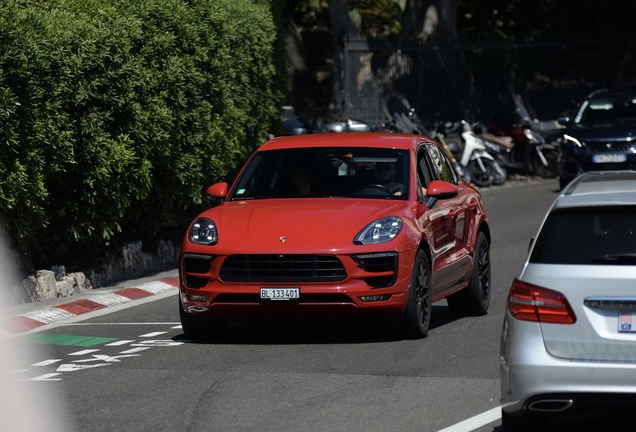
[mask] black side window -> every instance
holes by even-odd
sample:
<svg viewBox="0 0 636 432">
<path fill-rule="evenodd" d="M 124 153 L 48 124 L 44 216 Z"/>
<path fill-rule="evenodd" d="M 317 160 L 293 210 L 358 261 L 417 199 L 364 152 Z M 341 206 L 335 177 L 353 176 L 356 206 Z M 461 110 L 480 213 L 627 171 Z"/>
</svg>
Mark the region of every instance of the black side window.
<svg viewBox="0 0 636 432">
<path fill-rule="evenodd" d="M 430 156 L 430 160 L 435 177 L 435 179 L 449 182 L 458 185 L 459 183 L 459 177 L 444 151 L 436 145 L 428 144 L 425 147 Z"/>
<path fill-rule="evenodd" d="M 430 182 L 436 179 L 433 173 L 431 165 L 429 159 L 428 152 L 424 149 L 424 145 L 418 150 L 417 157 L 417 166 L 418 194 L 418 198 L 420 202 L 424 202 L 425 197 L 421 187 L 427 188 Z"/>
</svg>

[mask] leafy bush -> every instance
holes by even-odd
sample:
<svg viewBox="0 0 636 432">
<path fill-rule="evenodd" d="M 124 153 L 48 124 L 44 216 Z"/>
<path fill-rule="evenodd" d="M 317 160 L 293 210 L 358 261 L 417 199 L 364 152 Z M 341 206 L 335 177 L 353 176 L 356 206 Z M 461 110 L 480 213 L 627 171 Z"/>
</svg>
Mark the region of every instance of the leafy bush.
<svg viewBox="0 0 636 432">
<path fill-rule="evenodd" d="M 264 141 L 276 116 L 278 101 L 272 55 L 276 32 L 268 7 L 245 0 L 6 0 L 0 4 L 0 215 L 19 251 L 51 256 L 64 251 L 76 241 L 86 244 L 103 241 L 122 231 L 153 233 L 199 208 L 204 187 L 222 180 Z"/>
</svg>

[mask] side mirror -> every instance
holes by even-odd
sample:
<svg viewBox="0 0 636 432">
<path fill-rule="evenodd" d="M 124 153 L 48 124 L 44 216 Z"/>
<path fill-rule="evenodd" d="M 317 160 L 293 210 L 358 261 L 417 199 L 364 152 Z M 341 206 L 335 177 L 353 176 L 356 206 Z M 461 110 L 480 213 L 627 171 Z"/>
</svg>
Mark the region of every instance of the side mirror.
<svg viewBox="0 0 636 432">
<path fill-rule="evenodd" d="M 569 123 L 570 119 L 569 116 L 562 116 L 557 119 L 559 120 L 557 120 L 560 125 L 564 125 L 565 126 Z"/>
<path fill-rule="evenodd" d="M 426 193 L 427 198 L 426 205 L 430 208 L 432 208 L 437 200 L 441 200 L 453 198 L 458 195 L 459 190 L 456 185 L 445 181 L 437 180 L 433 180 L 428 186 Z"/>
<path fill-rule="evenodd" d="M 227 195 L 229 189 L 229 185 L 225 182 L 221 182 L 213 185 L 209 187 L 206 191 L 206 197 L 212 207 L 216 206 L 221 204 Z"/>
</svg>

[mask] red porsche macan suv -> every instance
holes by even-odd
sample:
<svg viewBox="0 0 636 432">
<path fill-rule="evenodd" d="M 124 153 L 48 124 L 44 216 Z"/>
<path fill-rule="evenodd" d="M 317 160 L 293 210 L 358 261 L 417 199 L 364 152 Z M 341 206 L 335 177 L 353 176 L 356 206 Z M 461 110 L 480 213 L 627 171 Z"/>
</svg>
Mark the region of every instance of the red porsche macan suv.
<svg viewBox="0 0 636 432">
<path fill-rule="evenodd" d="M 407 337 L 420 338 L 427 335 L 431 319 L 432 303 L 446 297 L 453 313 L 479 315 L 487 313 L 491 293 L 490 230 L 479 192 L 461 180 L 444 150 L 437 142 L 424 136 L 375 133 L 343 133 L 274 138 L 261 146 L 248 161 L 232 186 L 222 183 L 212 185 L 207 192 L 218 204 L 199 215 L 191 224 L 183 241 L 180 258 L 180 316 L 184 333 L 192 339 L 214 338 L 224 332 L 228 322 L 287 315 L 304 316 L 363 316 L 397 322 Z"/>
</svg>

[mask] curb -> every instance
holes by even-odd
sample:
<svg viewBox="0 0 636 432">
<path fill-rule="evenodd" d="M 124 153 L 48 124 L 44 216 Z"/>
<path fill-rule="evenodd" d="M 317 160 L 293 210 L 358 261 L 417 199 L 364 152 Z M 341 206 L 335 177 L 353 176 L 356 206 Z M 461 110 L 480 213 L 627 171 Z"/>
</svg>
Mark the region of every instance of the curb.
<svg viewBox="0 0 636 432">
<path fill-rule="evenodd" d="M 89 299 L 85 298 L 23 314 L 12 317 L 7 320 L 5 328 L 10 333 L 14 335 L 32 330 L 39 327 L 87 313 L 164 293 L 178 290 L 178 277 L 169 277 L 142 284 L 137 287 L 124 288 L 107 293 L 93 296 Z"/>
</svg>

